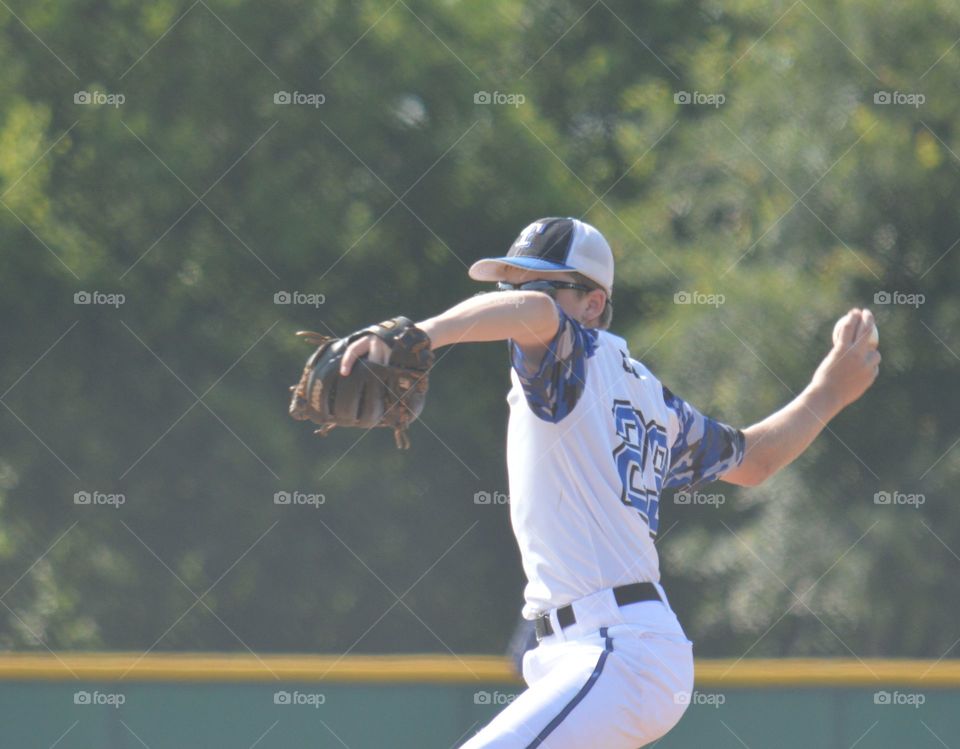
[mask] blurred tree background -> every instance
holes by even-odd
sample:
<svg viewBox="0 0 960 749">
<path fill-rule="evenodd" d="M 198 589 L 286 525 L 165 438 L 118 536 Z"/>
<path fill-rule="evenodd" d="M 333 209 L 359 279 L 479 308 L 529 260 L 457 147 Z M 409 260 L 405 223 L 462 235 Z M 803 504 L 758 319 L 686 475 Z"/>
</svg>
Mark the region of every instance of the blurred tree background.
<svg viewBox="0 0 960 749">
<path fill-rule="evenodd" d="M 614 330 L 667 385 L 707 413 L 741 427 L 760 419 L 800 392 L 827 349 L 834 320 L 855 304 L 872 306 L 881 329 L 882 372 L 869 395 L 838 417 L 803 457 L 761 488 L 709 487 L 725 499 L 720 506 L 663 503 L 659 544 L 664 582 L 699 655 L 949 656 L 958 639 L 960 520 L 954 488 L 960 472 L 958 252 L 960 13 L 954 3 L 772 2 L 417 0 L 338 2 L 13 0 L 0 11 L 0 280 L 0 647 L 20 649 L 501 652 L 518 617 L 523 581 L 505 504 L 475 504 L 475 492 L 507 492 L 504 455 L 508 363 L 502 343 L 444 349 L 410 452 L 398 453 L 388 432 L 336 431 L 321 441 L 286 416 L 287 392 L 308 352 L 292 335 L 304 327 L 338 334 L 399 313 L 422 319 L 481 289 L 465 275 L 474 259 L 503 251 L 523 226 L 542 215 L 580 215 L 607 233 L 618 259 Z M 274 504 L 279 491 L 323 494 L 320 506 Z M 122 506 L 74 504 L 81 491 L 124 495 Z M 82 293 L 123 294 L 123 304 L 77 304 Z M 915 504 L 876 504 L 877 492 L 922 496 Z"/>
</svg>

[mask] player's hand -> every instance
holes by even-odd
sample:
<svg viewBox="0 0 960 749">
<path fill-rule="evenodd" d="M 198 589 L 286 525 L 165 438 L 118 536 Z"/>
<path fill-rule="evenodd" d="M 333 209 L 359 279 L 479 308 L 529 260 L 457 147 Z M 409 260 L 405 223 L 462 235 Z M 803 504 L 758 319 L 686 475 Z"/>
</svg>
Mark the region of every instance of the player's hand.
<svg viewBox="0 0 960 749">
<path fill-rule="evenodd" d="M 355 362 L 366 355 L 367 360 L 379 364 L 389 364 L 391 349 L 387 343 L 377 336 L 371 333 L 358 339 L 348 346 L 341 361 L 340 373 L 343 377 L 349 374 Z"/>
<path fill-rule="evenodd" d="M 838 321 L 832 349 L 816 369 L 811 385 L 829 392 L 841 408 L 857 400 L 872 384 L 878 375 L 881 355 L 871 340 L 871 334 L 877 324 L 870 310 L 854 308 Z"/>
</svg>

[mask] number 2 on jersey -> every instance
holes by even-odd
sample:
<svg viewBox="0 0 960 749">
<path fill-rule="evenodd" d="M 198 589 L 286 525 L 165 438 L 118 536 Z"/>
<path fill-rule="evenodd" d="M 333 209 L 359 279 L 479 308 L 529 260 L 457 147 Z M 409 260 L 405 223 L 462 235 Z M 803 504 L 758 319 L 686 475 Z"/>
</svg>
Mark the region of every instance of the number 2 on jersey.
<svg viewBox="0 0 960 749">
<path fill-rule="evenodd" d="M 621 501 L 626 505 L 635 508 L 647 522 L 652 534 L 657 534 L 659 522 L 659 498 L 665 474 L 667 453 L 666 430 L 654 421 L 646 422 L 642 414 L 629 401 L 614 400 L 613 413 L 617 433 L 623 442 L 612 452 L 622 482 Z"/>
</svg>

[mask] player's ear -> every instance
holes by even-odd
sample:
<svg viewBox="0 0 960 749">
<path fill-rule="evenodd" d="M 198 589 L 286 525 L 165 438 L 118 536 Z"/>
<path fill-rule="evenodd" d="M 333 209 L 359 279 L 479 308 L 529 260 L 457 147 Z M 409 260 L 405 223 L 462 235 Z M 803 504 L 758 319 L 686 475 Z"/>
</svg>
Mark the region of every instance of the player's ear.
<svg viewBox="0 0 960 749">
<path fill-rule="evenodd" d="M 586 312 L 587 319 L 598 321 L 603 312 L 606 301 L 606 293 L 599 289 L 594 289 L 588 293 L 588 304 Z"/>
</svg>

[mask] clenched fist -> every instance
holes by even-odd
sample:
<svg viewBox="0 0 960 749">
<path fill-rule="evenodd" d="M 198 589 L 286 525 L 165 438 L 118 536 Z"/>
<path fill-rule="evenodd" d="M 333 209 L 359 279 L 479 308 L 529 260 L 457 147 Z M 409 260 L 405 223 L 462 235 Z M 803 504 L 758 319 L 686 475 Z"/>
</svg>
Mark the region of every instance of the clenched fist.
<svg viewBox="0 0 960 749">
<path fill-rule="evenodd" d="M 813 377 L 812 385 L 830 393 L 842 408 L 857 400 L 872 384 L 878 375 L 881 356 L 877 348 L 876 322 L 871 310 L 854 308 L 838 321 L 833 338 L 833 347 L 818 367 Z"/>
</svg>

